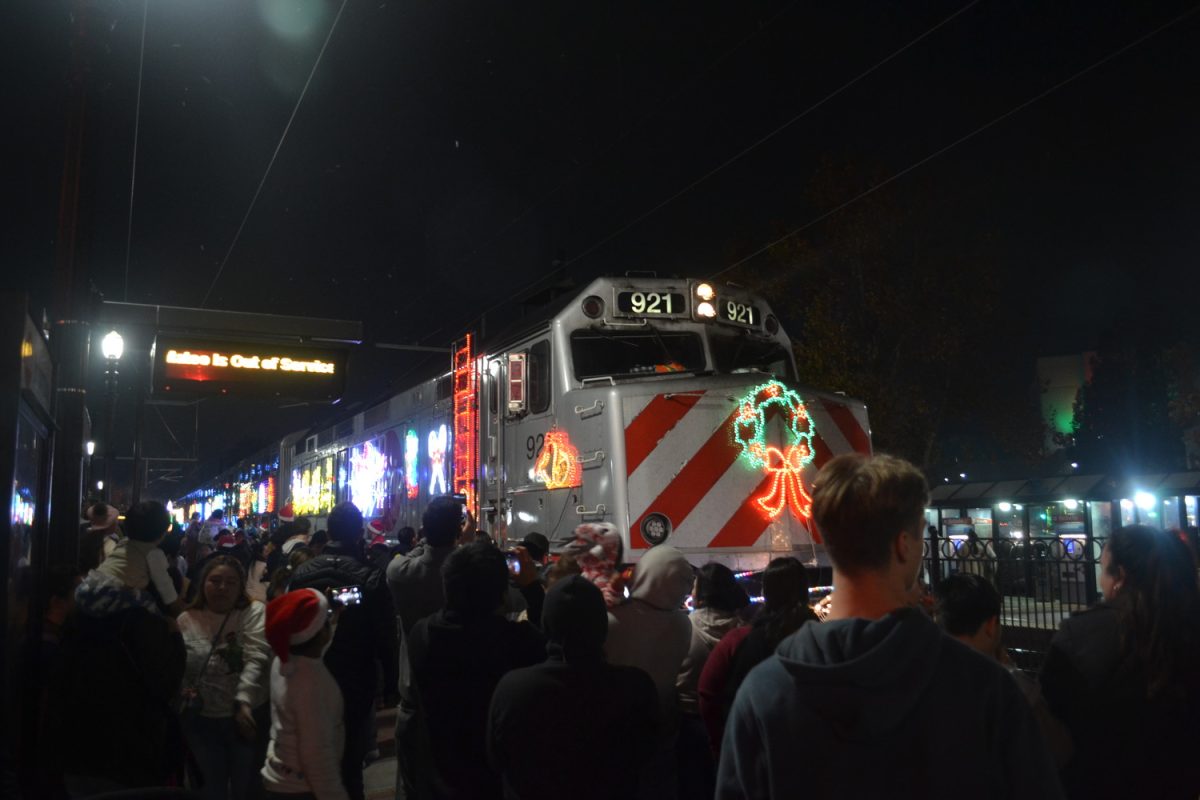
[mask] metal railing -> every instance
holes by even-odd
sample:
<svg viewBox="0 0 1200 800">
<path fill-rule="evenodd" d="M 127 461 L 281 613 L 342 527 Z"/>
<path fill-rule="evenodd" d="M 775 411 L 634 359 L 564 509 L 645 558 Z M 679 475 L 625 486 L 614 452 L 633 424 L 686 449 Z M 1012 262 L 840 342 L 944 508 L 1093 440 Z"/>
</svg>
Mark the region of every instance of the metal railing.
<svg viewBox="0 0 1200 800">
<path fill-rule="evenodd" d="M 1089 606 L 1098 599 L 1099 564 L 1104 542 L 1100 539 L 1081 537 L 1039 537 L 1034 539 L 1001 541 L 940 538 L 925 541 L 926 576 L 931 586 L 956 573 L 979 574 L 993 583 L 1002 596 L 1001 622 L 1004 628 L 1004 642 L 1017 664 L 1024 669 L 1035 670 L 1040 667 L 1051 638 L 1064 618 Z"/>
</svg>

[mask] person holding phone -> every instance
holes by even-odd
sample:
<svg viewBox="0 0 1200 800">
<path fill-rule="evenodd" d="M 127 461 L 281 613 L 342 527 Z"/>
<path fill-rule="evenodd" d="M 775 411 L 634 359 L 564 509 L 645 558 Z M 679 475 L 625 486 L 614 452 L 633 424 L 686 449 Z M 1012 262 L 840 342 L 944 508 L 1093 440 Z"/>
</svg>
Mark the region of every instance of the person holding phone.
<svg viewBox="0 0 1200 800">
<path fill-rule="evenodd" d="M 545 596 L 545 589 L 538 566 L 526 544 L 522 543 L 506 550 L 506 561 L 508 566 L 510 583 L 508 607 L 517 607 L 521 613 L 516 616 L 519 622 L 521 615 L 534 626 L 540 628 L 542 623 L 542 614 Z"/>
<path fill-rule="evenodd" d="M 330 542 L 321 554 L 295 568 L 288 586 L 291 591 L 307 588 L 342 597 L 345 602 L 332 641 L 324 655 L 324 662 L 342 692 L 345 744 L 342 759 L 342 778 L 347 794 L 354 800 L 363 799 L 363 764 L 371 745 L 368 739 L 368 720 L 375 702 L 378 677 L 377 670 L 382 669 L 385 704 L 398 704 L 399 652 L 395 611 L 384 573 L 366 562 L 362 544 L 363 516 L 354 503 L 344 502 L 334 508 L 326 521 Z M 350 602 L 360 596 L 361 602 Z"/>
<path fill-rule="evenodd" d="M 265 675 L 269 654 L 264 629 L 265 607 L 247 596 L 245 570 L 237 559 L 227 555 L 217 555 L 206 564 L 199 580 L 200 588 L 189 607 L 177 620 L 187 651 L 187 664 L 183 687 L 182 728 L 188 745 L 199 767 L 199 781 L 203 800 L 245 799 L 254 776 L 254 744 L 256 729 L 253 710 L 266 700 Z"/>
</svg>

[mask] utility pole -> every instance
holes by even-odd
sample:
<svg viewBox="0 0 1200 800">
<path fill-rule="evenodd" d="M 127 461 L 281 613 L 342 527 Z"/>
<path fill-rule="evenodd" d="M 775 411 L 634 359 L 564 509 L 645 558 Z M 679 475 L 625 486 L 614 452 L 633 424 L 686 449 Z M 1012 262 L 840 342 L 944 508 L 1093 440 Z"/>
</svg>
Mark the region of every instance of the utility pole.
<svg viewBox="0 0 1200 800">
<path fill-rule="evenodd" d="M 86 410 L 86 381 L 90 330 L 88 302 L 89 290 L 86 265 L 80 251 L 80 200 L 87 94 L 86 79 L 88 2 L 76 0 L 73 5 L 73 25 L 67 92 L 65 149 L 56 239 L 52 328 L 50 341 L 55 369 L 54 417 L 57 428 L 54 434 L 51 509 L 47 558 L 50 564 L 61 565 L 76 564 L 78 552 L 79 514 L 81 507 Z"/>
<path fill-rule="evenodd" d="M 136 403 L 134 447 L 133 452 L 133 475 L 131 505 L 140 502 L 142 490 L 144 485 L 143 478 L 144 463 L 143 452 L 143 437 L 145 402 L 145 388 L 142 384 L 139 375 L 135 388 Z"/>
</svg>

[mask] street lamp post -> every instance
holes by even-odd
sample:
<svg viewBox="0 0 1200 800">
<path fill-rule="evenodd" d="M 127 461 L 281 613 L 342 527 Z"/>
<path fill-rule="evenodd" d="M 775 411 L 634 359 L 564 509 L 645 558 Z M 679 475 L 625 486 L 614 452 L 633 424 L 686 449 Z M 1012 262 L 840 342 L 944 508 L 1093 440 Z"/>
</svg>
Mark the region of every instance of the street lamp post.
<svg viewBox="0 0 1200 800">
<path fill-rule="evenodd" d="M 123 337 L 117 331 L 111 331 L 103 337 L 101 345 L 102 353 L 106 361 L 105 372 L 105 383 L 108 403 L 105 439 L 105 469 L 101 499 L 106 501 L 110 500 L 112 489 L 112 474 L 115 457 L 115 425 L 118 378 L 118 365 L 124 349 Z"/>
<path fill-rule="evenodd" d="M 85 449 L 86 455 L 86 461 L 84 487 L 84 499 L 87 499 L 91 492 L 93 477 L 92 462 L 95 449 L 95 441 L 87 440 Z"/>
</svg>

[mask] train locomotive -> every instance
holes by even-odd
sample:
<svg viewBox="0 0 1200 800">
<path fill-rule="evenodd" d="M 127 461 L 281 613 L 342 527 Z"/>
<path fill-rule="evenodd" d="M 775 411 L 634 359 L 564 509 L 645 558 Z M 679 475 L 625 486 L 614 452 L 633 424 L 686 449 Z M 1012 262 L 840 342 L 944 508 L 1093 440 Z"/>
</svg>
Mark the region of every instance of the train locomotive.
<svg viewBox="0 0 1200 800">
<path fill-rule="evenodd" d="M 270 481 L 275 503 L 319 520 L 338 502 L 349 500 L 387 531 L 420 526 L 420 516 L 431 497 L 458 492 L 483 526 L 511 541 L 537 530 L 557 546 L 569 541 L 581 522 L 611 522 L 622 532 L 627 560 L 634 561 L 650 547 L 669 542 L 698 564 L 713 559 L 745 572 L 761 569 L 771 557 L 790 553 L 810 563 L 827 563 L 811 518 L 810 489 L 816 470 L 835 454 L 872 449 L 865 404 L 799 383 L 791 342 L 765 299 L 734 285 L 686 279 L 629 276 L 600 278 L 504 331 L 480 340 L 470 333 L 454 343 L 447 370 L 320 430 L 300 431 L 175 502 L 182 510 L 208 512 L 219 504 L 242 513 L 265 510 L 256 488 Z M 248 474 L 252 508 L 243 508 Z"/>
</svg>

